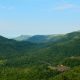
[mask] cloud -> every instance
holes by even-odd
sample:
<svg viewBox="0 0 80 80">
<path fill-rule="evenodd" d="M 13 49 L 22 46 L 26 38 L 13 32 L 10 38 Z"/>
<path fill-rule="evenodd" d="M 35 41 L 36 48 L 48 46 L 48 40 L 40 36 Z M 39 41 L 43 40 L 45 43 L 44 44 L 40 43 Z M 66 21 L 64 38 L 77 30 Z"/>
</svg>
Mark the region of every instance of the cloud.
<svg viewBox="0 0 80 80">
<path fill-rule="evenodd" d="M 74 3 L 70 3 L 63 0 L 60 0 L 60 1 L 52 4 L 49 8 L 45 8 L 45 10 L 43 7 L 42 11 L 52 12 L 55 11 L 66 11 L 67 10 L 75 12 L 80 12 L 80 5 Z"/>
<path fill-rule="evenodd" d="M 71 10 L 76 12 L 80 12 L 80 5 L 71 3 L 65 2 L 67 1 L 62 0 L 62 2 L 55 6 L 54 6 L 53 10 L 58 11 Z"/>
<path fill-rule="evenodd" d="M 54 10 L 61 10 L 59 11 L 64 10 L 71 9 L 75 8 L 75 5 L 71 4 L 61 4 L 63 5 L 59 5 L 54 8 Z"/>
</svg>

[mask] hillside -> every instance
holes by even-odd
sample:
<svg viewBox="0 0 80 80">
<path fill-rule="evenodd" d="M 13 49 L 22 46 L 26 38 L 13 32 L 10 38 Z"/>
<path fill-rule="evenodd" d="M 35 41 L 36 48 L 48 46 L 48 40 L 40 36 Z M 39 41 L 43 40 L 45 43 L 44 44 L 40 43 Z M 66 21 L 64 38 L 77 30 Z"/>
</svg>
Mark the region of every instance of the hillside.
<svg viewBox="0 0 80 80">
<path fill-rule="evenodd" d="M 0 80 L 31 80 L 59 80 L 64 80 L 64 78 L 66 78 L 65 80 L 79 80 L 79 76 L 80 56 L 80 32 L 78 31 L 79 32 L 74 32 L 66 34 L 66 35 L 54 43 L 53 41 L 48 42 L 44 43 L 38 43 L 40 44 L 33 43 L 26 41 L 18 41 L 10 39 L 5 38 L 1 36 L 0 39 L 0 77 L 1 75 Z M 68 67 L 71 69 L 67 71 L 69 72 L 60 72 L 56 70 L 58 65 L 63 65 L 63 67 L 59 67 L 62 69 L 64 67 Z M 50 37 L 52 37 L 51 35 Z M 72 77 L 73 76 L 75 77 Z"/>
<path fill-rule="evenodd" d="M 79 38 L 80 36 L 80 31 L 75 31 L 77 32 L 74 32 L 66 34 L 60 34 L 46 35 L 36 35 L 32 36 L 28 35 L 22 35 L 18 37 L 14 38 L 14 40 L 19 41 L 26 41 L 34 43 L 42 43 L 53 42 L 57 42 L 65 40 L 69 40 Z"/>
<path fill-rule="evenodd" d="M 60 34 L 59 35 L 55 34 L 57 35 L 54 34 L 52 35 L 40 35 L 28 36 L 26 35 L 20 36 L 16 38 L 14 38 L 14 40 L 19 41 L 28 41 L 34 43 L 44 43 L 51 42 L 55 42 L 62 38 L 64 35 Z"/>
<path fill-rule="evenodd" d="M 14 40 L 19 41 L 24 41 L 28 40 L 31 36 L 29 35 L 23 35 L 19 36 L 15 38 L 14 39 Z"/>
<path fill-rule="evenodd" d="M 50 80 L 79 80 L 80 78 L 80 66 L 76 67 L 67 72 L 61 74 L 53 78 L 49 79 Z"/>
</svg>

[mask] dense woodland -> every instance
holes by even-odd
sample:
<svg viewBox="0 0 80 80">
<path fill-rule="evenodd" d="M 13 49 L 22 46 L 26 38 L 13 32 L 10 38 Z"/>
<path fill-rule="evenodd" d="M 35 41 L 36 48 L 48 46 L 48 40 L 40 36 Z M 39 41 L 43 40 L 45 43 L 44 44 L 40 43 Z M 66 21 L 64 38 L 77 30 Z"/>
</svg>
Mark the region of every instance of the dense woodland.
<svg viewBox="0 0 80 80">
<path fill-rule="evenodd" d="M 35 42 L 36 40 L 33 42 L 29 41 L 17 41 L 13 39 L 8 39 L 1 36 L 0 37 L 0 80 L 80 80 L 80 31 L 76 31 L 76 32 L 69 33 L 62 36 L 57 36 L 55 40 L 53 39 L 56 37 L 47 36 L 52 38 L 48 40 L 51 40 L 49 41 L 44 41 L 41 43 Z M 40 39 L 43 40 L 45 39 Z"/>
</svg>

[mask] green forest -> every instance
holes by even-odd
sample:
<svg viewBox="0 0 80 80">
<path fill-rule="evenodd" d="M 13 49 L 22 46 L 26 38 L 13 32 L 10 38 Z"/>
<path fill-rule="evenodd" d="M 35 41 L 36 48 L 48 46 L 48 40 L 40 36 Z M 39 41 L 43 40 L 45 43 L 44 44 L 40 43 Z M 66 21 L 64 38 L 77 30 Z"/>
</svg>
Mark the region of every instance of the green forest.
<svg viewBox="0 0 80 80">
<path fill-rule="evenodd" d="M 52 35 L 48 35 L 47 37 L 43 36 L 41 37 L 37 35 L 38 36 L 38 40 L 37 38 L 32 38 L 27 40 L 23 40 L 19 41 L 14 39 L 9 39 L 2 36 L 0 36 L 0 80 L 80 80 L 80 31 L 75 31 L 77 32 L 72 32 L 67 34 L 55 36 L 55 37 Z"/>
</svg>

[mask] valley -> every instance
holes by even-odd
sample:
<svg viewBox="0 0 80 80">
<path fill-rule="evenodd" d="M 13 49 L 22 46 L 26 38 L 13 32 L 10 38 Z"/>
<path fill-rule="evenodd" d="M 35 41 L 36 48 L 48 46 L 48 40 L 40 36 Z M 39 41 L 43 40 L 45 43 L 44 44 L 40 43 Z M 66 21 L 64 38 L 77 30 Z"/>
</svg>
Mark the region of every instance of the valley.
<svg viewBox="0 0 80 80">
<path fill-rule="evenodd" d="M 46 35 L 41 36 L 39 35 L 31 37 L 27 36 L 15 39 L 10 39 L 0 36 L 0 80 L 79 80 L 80 78 L 80 31 L 75 31 L 77 32 L 72 32 L 67 34 L 59 35 L 52 35 L 44 36 Z"/>
</svg>

